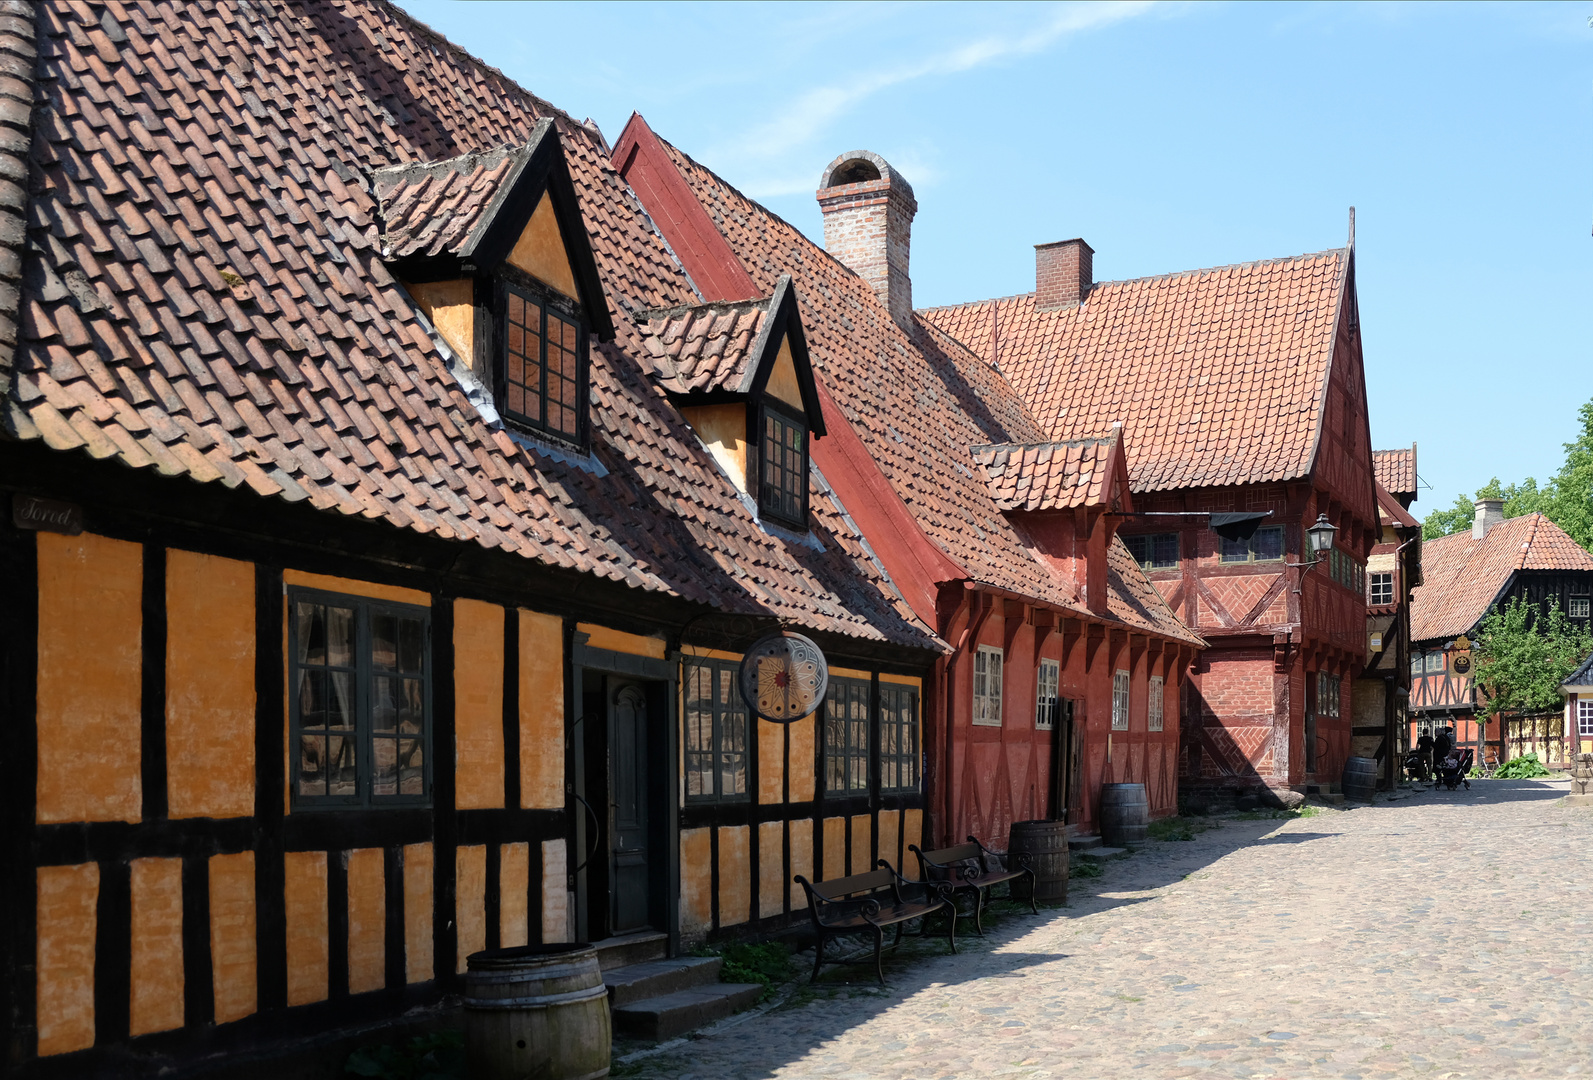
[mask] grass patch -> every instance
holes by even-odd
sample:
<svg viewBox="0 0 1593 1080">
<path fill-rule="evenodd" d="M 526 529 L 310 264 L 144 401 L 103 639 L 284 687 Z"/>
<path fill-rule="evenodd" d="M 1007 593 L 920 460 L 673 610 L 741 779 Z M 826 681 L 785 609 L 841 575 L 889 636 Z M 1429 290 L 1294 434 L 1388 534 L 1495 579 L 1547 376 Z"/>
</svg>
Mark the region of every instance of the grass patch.
<svg viewBox="0 0 1593 1080">
<path fill-rule="evenodd" d="M 1161 841 L 1192 841 L 1197 834 L 1219 827 L 1213 823 L 1205 821 L 1198 821 L 1178 816 L 1150 822 L 1148 828 L 1149 836 L 1153 839 Z"/>
<path fill-rule="evenodd" d="M 1232 816 L 1231 820 L 1247 821 L 1292 820 L 1303 818 L 1311 818 L 1317 816 L 1324 811 L 1321 807 L 1306 805 L 1294 810 L 1284 809 L 1265 809 L 1242 812 Z"/>
<path fill-rule="evenodd" d="M 448 1030 L 428 1035 L 416 1036 L 402 1043 L 372 1045 L 355 1050 L 346 1061 L 344 1071 L 349 1076 L 377 1078 L 381 1080 L 465 1080 L 465 1056 L 463 1031 Z"/>
<path fill-rule="evenodd" d="M 1070 862 L 1069 873 L 1071 878 L 1082 879 L 1093 879 L 1100 878 L 1104 872 L 1097 859 L 1080 857 Z"/>
<path fill-rule="evenodd" d="M 706 947 L 697 951 L 696 955 L 721 957 L 723 961 L 720 971 L 720 981 L 730 983 L 757 983 L 765 987 L 759 1001 L 767 1000 L 772 994 L 774 988 L 796 976 L 796 968 L 789 946 L 779 941 L 742 943 Z"/>
</svg>

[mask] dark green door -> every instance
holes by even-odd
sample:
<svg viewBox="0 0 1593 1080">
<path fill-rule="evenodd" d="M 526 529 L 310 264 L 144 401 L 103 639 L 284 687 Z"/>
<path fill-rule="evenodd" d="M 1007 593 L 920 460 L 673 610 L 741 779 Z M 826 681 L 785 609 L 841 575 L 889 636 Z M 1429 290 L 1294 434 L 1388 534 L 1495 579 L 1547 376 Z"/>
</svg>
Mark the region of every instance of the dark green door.
<svg viewBox="0 0 1593 1080">
<path fill-rule="evenodd" d="M 648 927 L 650 889 L 649 868 L 647 702 L 643 688 L 636 684 L 612 680 L 610 686 L 610 783 L 611 891 L 612 933 L 620 934 Z"/>
</svg>

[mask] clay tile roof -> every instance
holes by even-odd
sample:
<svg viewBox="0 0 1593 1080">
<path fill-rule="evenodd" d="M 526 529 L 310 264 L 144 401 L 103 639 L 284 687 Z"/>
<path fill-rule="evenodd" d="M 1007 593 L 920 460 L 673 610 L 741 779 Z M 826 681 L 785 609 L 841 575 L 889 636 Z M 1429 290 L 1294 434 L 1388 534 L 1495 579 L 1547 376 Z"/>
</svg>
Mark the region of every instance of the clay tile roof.
<svg viewBox="0 0 1593 1080">
<path fill-rule="evenodd" d="M 434 162 L 409 162 L 373 171 L 385 257 L 394 260 L 418 256 L 461 255 L 471 251 L 501 198 L 509 192 L 513 173 L 524 166 L 530 147 L 502 147 Z"/>
<path fill-rule="evenodd" d="M 717 303 L 640 313 L 635 317 L 644 334 L 644 343 L 661 385 L 670 392 L 685 394 L 720 389 L 743 391 L 759 352 L 754 345 L 759 343 L 769 314 L 770 298 L 734 303 Z"/>
<path fill-rule="evenodd" d="M 849 519 L 816 477 L 808 537 L 765 528 L 650 376 L 642 331 L 628 318 L 613 318 L 616 337 L 590 349 L 590 452 L 555 446 L 507 429 L 476 407 L 481 398 L 380 254 L 383 199 L 394 214 L 388 233 L 427 251 L 459 243 L 488 210 L 481 201 L 521 148 L 556 135 L 611 314 L 698 304 L 700 297 L 611 164 L 603 138 L 385 3 L 255 4 L 180 2 L 88 5 L 57 0 L 36 5 L 38 93 L 33 107 L 25 280 L 14 362 L 0 374 L 0 416 L 9 436 L 139 469 L 295 502 L 729 612 L 780 617 L 818 631 L 933 650 L 942 646 L 895 590 Z"/>
<path fill-rule="evenodd" d="M 1593 653 L 1590 653 L 1580 666 L 1566 677 L 1560 685 L 1565 687 L 1593 685 Z"/>
<path fill-rule="evenodd" d="M 1115 439 L 1114 434 L 1091 439 L 1029 444 L 1006 443 L 972 447 L 973 456 L 985 473 L 993 499 L 1002 510 L 1040 511 L 1104 505 L 1110 484 L 1110 457 Z"/>
<path fill-rule="evenodd" d="M 1414 642 L 1456 637 L 1469 632 L 1491 607 L 1517 570 L 1586 571 L 1593 582 L 1593 555 L 1542 514 L 1533 513 L 1494 524 L 1482 539 L 1475 539 L 1469 530 L 1422 543 L 1422 585 L 1414 590 L 1411 608 L 1411 637 Z"/>
<path fill-rule="evenodd" d="M 919 314 L 999 368 L 1026 402 L 1049 439 L 1075 439 L 1116 421 L 1135 433 L 1126 450 L 1131 490 L 1136 492 L 1285 480 L 1310 473 L 1349 258 L 1347 248 L 1307 255 L 1094 285 L 1080 307 L 1053 311 L 1038 310 L 1034 293 L 923 311 Z"/>
<path fill-rule="evenodd" d="M 1408 448 L 1373 451 L 1373 463 L 1376 479 L 1391 495 L 1413 498 L 1417 492 L 1416 459 L 1415 446 Z"/>
</svg>

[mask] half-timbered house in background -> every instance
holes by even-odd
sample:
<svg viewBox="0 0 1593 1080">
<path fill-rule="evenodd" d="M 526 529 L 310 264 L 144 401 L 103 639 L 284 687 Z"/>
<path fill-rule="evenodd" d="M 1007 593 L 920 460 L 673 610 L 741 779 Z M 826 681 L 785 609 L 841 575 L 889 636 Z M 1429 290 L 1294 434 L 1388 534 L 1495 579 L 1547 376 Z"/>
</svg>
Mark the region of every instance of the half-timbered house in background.
<svg viewBox="0 0 1593 1080">
<path fill-rule="evenodd" d="M 1557 712 L 1527 717 L 1508 716 L 1479 730 L 1478 715 L 1487 713 L 1473 680 L 1471 645 L 1480 622 L 1492 609 L 1504 607 L 1517 598 L 1543 609 L 1556 604 L 1573 622 L 1587 627 L 1593 602 L 1593 556 L 1544 515 L 1535 513 L 1504 520 L 1501 499 L 1478 499 L 1472 529 L 1422 543 L 1422 584 L 1413 595 L 1411 622 L 1411 741 L 1452 726 L 1459 744 L 1488 743 L 1501 762 L 1533 750 L 1545 764 L 1564 766 L 1567 747 L 1562 716 Z"/>
<path fill-rule="evenodd" d="M 838 495 L 914 611 L 950 645 L 925 688 L 924 741 L 932 834 L 937 842 L 960 841 L 969 834 L 1003 847 L 1012 821 L 1066 814 L 1072 833 L 1094 830 L 1102 782 L 1144 782 L 1155 816 L 1177 809 L 1177 726 L 1166 722 L 1202 640 L 1178 622 L 1114 532 L 1134 500 L 1128 484 L 1134 433 L 1107 423 L 1077 437 L 1055 440 L 998 370 L 913 312 L 908 255 L 915 201 L 910 184 L 877 155 L 864 151 L 840 155 L 825 169 L 817 196 L 825 215 L 826 245 L 818 245 L 652 132 L 637 115 L 615 143 L 614 162 L 705 296 L 724 314 L 720 340 L 702 351 L 735 351 L 734 311 L 792 281 L 829 435 L 813 447 L 813 468 Z M 843 816 L 863 804 L 840 773 L 826 769 L 823 799 L 844 814 L 824 813 L 826 853 L 857 842 L 859 819 Z M 822 714 L 827 740 L 842 737 L 844 701 L 836 693 Z M 668 379 L 680 368 L 672 350 L 659 359 Z"/>
<path fill-rule="evenodd" d="M 1028 294 L 924 311 L 924 320 L 969 347 L 1005 376 L 1050 439 L 1067 441 L 1116 421 L 1125 426 L 1128 472 L 1136 516 L 1121 519 L 1122 536 L 1173 609 L 1208 643 L 1184 688 L 1182 769 L 1187 785 L 1234 788 L 1304 788 L 1337 784 L 1351 747 L 1351 682 L 1367 660 L 1364 566 L 1381 533 L 1374 485 L 1356 291 L 1352 217 L 1351 244 L 1344 249 L 1128 281 L 1095 282 L 1092 248 L 1080 239 L 1036 246 L 1036 289 Z M 1267 513 L 1250 539 L 1224 539 L 1209 529 L 1200 511 Z M 1305 530 L 1323 514 L 1337 528 L 1336 545 L 1319 565 L 1311 565 Z"/>
</svg>

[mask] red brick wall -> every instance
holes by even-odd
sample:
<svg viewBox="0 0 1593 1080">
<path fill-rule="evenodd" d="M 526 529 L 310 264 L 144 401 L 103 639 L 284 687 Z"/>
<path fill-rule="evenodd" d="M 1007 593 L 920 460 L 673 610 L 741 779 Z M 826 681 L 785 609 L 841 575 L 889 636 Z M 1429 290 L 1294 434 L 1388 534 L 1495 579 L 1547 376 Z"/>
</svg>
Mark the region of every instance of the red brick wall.
<svg viewBox="0 0 1593 1080">
<path fill-rule="evenodd" d="M 1093 283 L 1093 251 L 1082 239 L 1075 239 L 1036 246 L 1036 306 L 1039 311 L 1050 311 L 1079 306 Z"/>
</svg>

